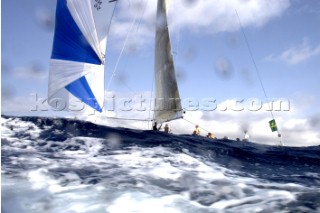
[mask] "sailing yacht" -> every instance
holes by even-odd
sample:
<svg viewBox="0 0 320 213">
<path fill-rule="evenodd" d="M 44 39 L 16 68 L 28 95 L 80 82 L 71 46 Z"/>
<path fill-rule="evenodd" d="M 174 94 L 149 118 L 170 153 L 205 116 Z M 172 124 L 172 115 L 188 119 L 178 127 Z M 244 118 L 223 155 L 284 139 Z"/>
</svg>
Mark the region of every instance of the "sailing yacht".
<svg viewBox="0 0 320 213">
<path fill-rule="evenodd" d="M 50 63 L 49 88 L 48 91 L 48 104 L 55 109 L 67 110 L 71 110 L 77 101 L 81 101 L 87 106 L 99 112 L 103 112 L 104 96 L 104 65 L 109 63 L 105 61 L 105 52 L 110 25 L 117 1 L 85 0 L 57 0 L 56 20 L 52 52 Z M 157 5 L 155 41 L 154 68 L 154 77 L 155 85 L 154 98 L 153 121 L 159 124 L 172 120 L 178 119 L 182 117 L 182 110 L 180 97 L 175 73 L 175 69 L 171 49 L 167 18 L 167 9 L 165 0 L 158 0 Z"/>
<path fill-rule="evenodd" d="M 84 109 L 76 106 L 79 102 L 83 103 L 88 107 L 98 112 L 103 112 L 104 108 L 105 89 L 104 74 L 104 66 L 109 63 L 105 59 L 105 53 L 109 31 L 117 0 L 101 1 L 103 0 L 57 0 L 55 28 L 50 66 L 48 93 L 48 104 L 56 110 L 64 110 L 71 111 Z M 167 5 L 165 0 L 157 0 L 157 8 L 155 34 L 154 75 L 155 86 L 152 122 L 159 124 L 181 118 L 182 118 L 183 112 L 175 73 L 175 69 L 171 49 L 167 18 Z M 277 131 L 281 137 L 274 119 L 269 122 L 272 131 Z"/>
</svg>

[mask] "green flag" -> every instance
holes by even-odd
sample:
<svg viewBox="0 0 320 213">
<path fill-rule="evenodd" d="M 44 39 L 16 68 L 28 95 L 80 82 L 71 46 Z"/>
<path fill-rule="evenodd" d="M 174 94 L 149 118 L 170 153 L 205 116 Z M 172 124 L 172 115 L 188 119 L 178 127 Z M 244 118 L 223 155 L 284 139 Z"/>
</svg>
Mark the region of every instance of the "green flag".
<svg viewBox="0 0 320 213">
<path fill-rule="evenodd" d="M 269 120 L 269 124 L 272 131 L 273 132 L 278 130 L 277 127 L 275 120 L 274 119 L 270 121 Z"/>
</svg>

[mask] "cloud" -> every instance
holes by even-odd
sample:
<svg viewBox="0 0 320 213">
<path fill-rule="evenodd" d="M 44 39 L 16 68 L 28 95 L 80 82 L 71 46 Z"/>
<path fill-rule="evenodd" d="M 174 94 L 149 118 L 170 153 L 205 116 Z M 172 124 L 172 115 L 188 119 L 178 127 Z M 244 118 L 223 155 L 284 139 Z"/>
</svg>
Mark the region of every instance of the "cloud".
<svg viewBox="0 0 320 213">
<path fill-rule="evenodd" d="M 320 114 L 318 114 L 313 116 L 308 120 L 309 124 L 307 124 L 315 128 L 320 129 Z"/>
<path fill-rule="evenodd" d="M 44 80 L 48 77 L 47 75 L 47 71 L 41 64 L 37 63 L 33 63 L 29 65 L 24 67 L 19 67 L 15 68 L 12 72 L 14 77 L 18 78 L 27 79 L 31 79 L 31 78 L 40 80 Z"/>
<path fill-rule="evenodd" d="M 182 0 L 178 0 L 171 4 L 169 10 L 171 9 L 170 17 L 172 21 L 172 25 L 178 28 L 187 28 L 193 31 L 198 31 L 212 33 L 227 31 L 234 31 L 239 29 L 238 19 L 235 10 L 236 10 L 239 15 L 243 26 L 261 26 L 269 21 L 273 18 L 281 15 L 290 5 L 290 0 L 262 0 L 258 1 L 242 0 L 223 1 L 215 0 L 208 1 L 204 0 L 193 1 L 189 4 L 190 1 Z"/>
<path fill-rule="evenodd" d="M 249 131 L 251 141 L 258 143 L 273 145 L 279 145 L 279 140 L 277 132 L 270 132 L 269 122 L 272 118 L 269 109 L 269 103 L 264 103 L 260 110 L 252 110 L 251 106 L 244 103 L 243 110 L 239 111 L 234 110 L 236 100 L 227 100 L 219 104 L 219 105 L 214 111 L 204 111 L 200 110 L 194 111 L 187 111 L 184 115 L 184 119 L 181 119 L 169 122 L 170 127 L 174 134 L 191 134 L 197 123 L 201 128 L 201 135 L 204 136 L 209 132 L 214 133 L 216 137 L 221 138 L 227 135 L 230 139 L 243 138 L 245 129 Z M 308 118 L 299 118 L 301 111 L 294 109 L 287 111 L 288 107 L 284 104 L 281 111 L 273 111 L 279 130 L 282 135 L 282 141 L 287 146 L 306 146 L 319 145 L 320 137 L 318 130 L 320 123 L 319 116 L 315 115 Z M 132 120 L 112 119 L 109 117 L 124 118 L 131 118 L 135 119 L 148 120 L 149 112 L 147 105 L 146 111 L 139 112 L 135 110 L 139 104 L 135 103 L 132 111 L 112 111 L 100 113 L 88 116 L 87 112 L 81 116 L 82 119 L 105 125 L 117 127 L 126 127 L 145 130 L 151 128 L 151 122 Z M 109 93 L 106 93 L 109 98 L 115 95 L 119 98 L 132 97 L 132 94 Z M 280 100 L 274 103 L 274 110 L 279 110 Z M 150 96 L 149 91 L 142 94 L 146 97 Z M 226 106 L 228 110 L 224 110 Z"/>
<path fill-rule="evenodd" d="M 312 15 L 316 15 L 319 13 L 320 7 L 320 2 L 318 1 L 314 1 L 296 0 L 291 0 L 292 4 L 295 5 L 295 6 L 290 9 L 290 13 L 291 13 L 296 16 L 297 14 L 297 16 L 309 14 Z"/>
<path fill-rule="evenodd" d="M 42 94 L 30 93 L 23 96 L 18 96 L 2 97 L 1 102 L 1 113 L 5 115 L 26 116 L 42 116 L 49 117 L 51 116 L 66 117 L 70 116 L 70 112 L 64 111 L 55 111 L 47 104 L 46 100 L 47 96 Z"/>
<path fill-rule="evenodd" d="M 314 117 L 310 117 L 309 119 L 303 118 L 293 118 L 286 120 L 283 124 L 283 130 L 286 134 L 286 140 L 290 141 L 290 143 L 294 146 L 304 146 L 315 145 L 319 145 L 320 137 L 320 135 L 317 127 L 311 125 L 314 121 Z"/>
<path fill-rule="evenodd" d="M 14 96 L 16 92 L 15 86 L 14 88 L 12 85 L 3 85 L 2 83 L 1 90 L 1 97 L 2 101 L 4 99 L 9 99 L 13 97 L 14 97 Z"/>
<path fill-rule="evenodd" d="M 310 45 L 307 38 L 304 38 L 302 44 L 292 47 L 286 50 L 278 56 L 271 55 L 267 57 L 266 56 L 266 60 L 272 61 L 276 61 L 280 60 L 285 62 L 289 64 L 297 64 L 307 60 L 312 57 L 320 54 L 320 44 L 317 46 L 313 48 Z"/>
<path fill-rule="evenodd" d="M 168 20 L 170 33 L 178 33 L 183 30 L 188 30 L 188 32 L 198 33 L 198 32 L 211 34 L 213 33 L 238 30 L 240 27 L 236 11 L 239 15 L 243 27 L 253 26 L 259 27 L 267 23 L 274 18 L 280 16 L 290 5 L 290 0 L 261 0 L 257 1 L 247 0 L 232 0 L 228 1 L 214 0 L 177 0 L 173 1 L 168 1 Z M 111 32 L 113 36 L 121 41 L 130 33 L 130 40 L 132 39 L 140 45 L 150 42 L 154 35 L 155 19 L 157 1 L 142 0 L 138 1 L 120 1 L 117 7 L 115 17 L 111 26 Z"/>
<path fill-rule="evenodd" d="M 271 132 L 268 122 L 272 119 L 271 115 L 267 112 L 255 113 L 257 112 L 249 112 L 231 113 L 227 111 L 225 112 L 212 112 L 211 119 L 207 119 L 208 112 L 198 111 L 193 112 L 187 112 L 184 119 L 193 123 L 186 122 L 185 120 L 178 120 L 170 123 L 172 129 L 175 130 L 174 133 L 185 134 L 191 134 L 194 128 L 194 124 L 199 124 L 202 128 L 201 135 L 204 136 L 207 134 L 206 130 L 214 133 L 216 137 L 221 138 L 227 135 L 230 139 L 234 139 L 238 138 L 243 139 L 244 135 L 244 130 L 247 129 L 250 136 L 250 140 L 257 143 L 273 145 L 279 145 L 280 143 L 276 132 Z M 275 117 L 279 130 L 282 135 L 282 141 L 285 146 L 311 146 L 320 145 L 320 135 L 317 128 L 311 125 L 309 125 L 320 121 L 314 117 L 309 119 L 301 118 L 296 114 L 282 112 Z"/>
<path fill-rule="evenodd" d="M 205 136 L 207 132 L 212 132 L 216 137 L 221 138 L 227 136 L 231 139 L 244 138 L 244 130 L 248 130 L 250 136 L 250 140 L 257 143 L 273 145 L 279 145 L 279 139 L 276 132 L 271 132 L 268 122 L 272 119 L 269 109 L 269 103 L 264 103 L 259 110 L 254 110 L 250 104 L 244 103 L 235 107 L 236 100 L 230 99 L 218 104 L 216 109 L 209 111 L 198 110 L 194 111 L 187 111 L 184 115 L 184 119 L 181 119 L 169 122 L 173 134 L 191 134 L 197 123 L 201 128 L 201 135 Z M 83 111 L 78 112 L 54 111 L 47 105 L 42 103 L 41 98 L 37 98 L 33 95 L 26 97 L 16 97 L 9 100 L 5 99 L 2 103 L 2 109 L 5 114 L 19 114 L 24 115 L 73 117 L 78 119 L 90 121 L 98 124 L 116 127 L 122 127 L 145 130 L 151 129 L 151 122 L 149 121 L 153 114 L 149 112 L 151 92 L 143 92 L 140 94 L 124 93 L 106 92 L 106 110 L 101 113 L 95 112 L 91 109 L 87 108 Z M 304 113 L 303 109 L 289 109 L 284 104 L 282 110 L 278 111 L 281 99 L 274 104 L 273 113 L 282 136 L 284 145 L 289 146 L 305 146 L 320 145 L 320 136 L 319 132 L 320 122 L 320 118 L 319 114 L 315 114 L 307 118 L 300 118 L 300 115 Z M 128 100 L 129 97 L 134 100 L 130 103 L 124 104 L 123 100 Z M 142 101 L 141 96 L 146 99 L 141 106 Z M 133 110 L 127 110 L 129 105 Z M 38 110 L 33 112 L 37 105 Z M 242 105 L 244 110 L 239 110 Z M 146 110 L 140 110 L 144 106 Z M 120 118 L 129 118 L 128 120 Z"/>
<path fill-rule="evenodd" d="M 17 96 L 3 97 L 2 100 L 1 107 L 2 109 L 2 113 L 10 113 L 8 114 L 15 113 L 25 113 L 27 114 L 33 110 L 37 104 L 36 98 L 34 94 L 30 94 L 26 96 Z"/>
</svg>

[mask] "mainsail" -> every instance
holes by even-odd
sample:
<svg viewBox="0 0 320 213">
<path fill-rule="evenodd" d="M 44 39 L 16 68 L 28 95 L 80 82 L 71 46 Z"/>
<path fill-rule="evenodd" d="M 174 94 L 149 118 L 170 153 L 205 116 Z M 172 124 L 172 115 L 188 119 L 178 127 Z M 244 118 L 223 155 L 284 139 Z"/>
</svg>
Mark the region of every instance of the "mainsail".
<svg viewBox="0 0 320 213">
<path fill-rule="evenodd" d="M 50 66 L 48 97 L 48 104 L 53 107 L 60 110 L 67 110 L 79 100 L 97 111 L 101 112 L 103 108 L 104 96 L 104 59 L 107 40 L 107 36 L 115 6 L 116 0 L 103 1 L 99 0 L 57 0 L 55 30 Z"/>
<path fill-rule="evenodd" d="M 178 89 L 177 82 L 175 74 L 175 70 L 171 50 L 170 38 L 169 36 L 167 19 L 166 2 L 165 0 L 158 0 L 157 11 L 156 24 L 155 47 L 155 63 L 154 67 L 155 77 L 155 96 L 154 117 L 154 121 L 160 123 L 180 118 L 182 117 L 182 110 L 180 97 Z"/>
</svg>

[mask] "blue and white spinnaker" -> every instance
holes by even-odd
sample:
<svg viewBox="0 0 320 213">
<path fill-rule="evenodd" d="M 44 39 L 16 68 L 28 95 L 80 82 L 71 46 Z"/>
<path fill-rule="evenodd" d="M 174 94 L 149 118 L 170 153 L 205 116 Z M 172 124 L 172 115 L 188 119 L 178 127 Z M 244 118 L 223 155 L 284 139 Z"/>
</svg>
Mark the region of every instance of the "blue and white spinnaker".
<svg viewBox="0 0 320 213">
<path fill-rule="evenodd" d="M 115 6 L 117 1 L 115 0 L 57 0 L 55 29 L 52 52 L 50 63 L 50 69 L 48 95 L 48 101 L 49 105 L 57 109 L 64 110 L 70 110 L 70 107 L 79 100 L 97 111 L 101 112 L 103 108 L 104 96 L 104 59 L 108 33 Z"/>
</svg>

